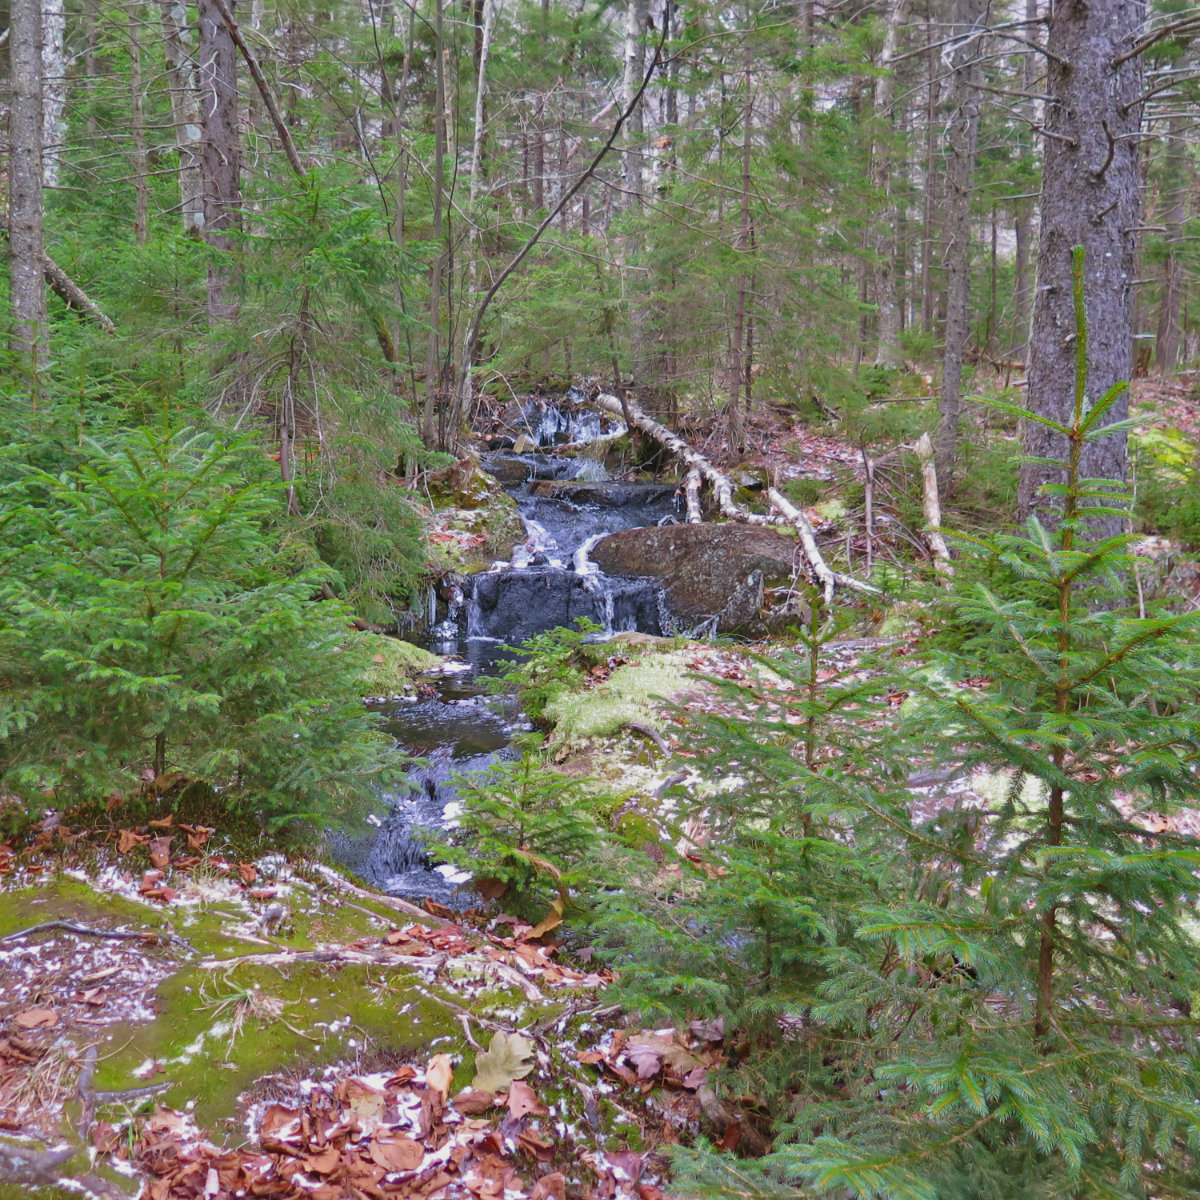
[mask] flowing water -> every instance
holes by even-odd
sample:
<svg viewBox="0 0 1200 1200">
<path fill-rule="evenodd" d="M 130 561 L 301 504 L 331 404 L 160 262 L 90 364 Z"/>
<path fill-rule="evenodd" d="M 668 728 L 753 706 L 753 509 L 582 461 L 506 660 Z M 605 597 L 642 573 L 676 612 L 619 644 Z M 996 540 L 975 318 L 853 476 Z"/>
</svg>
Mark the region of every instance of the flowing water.
<svg viewBox="0 0 1200 1200">
<path fill-rule="evenodd" d="M 535 402 L 524 407 L 515 434 L 537 445 L 485 454 L 483 464 L 516 500 L 527 534 L 510 559 L 460 581 L 442 602 L 431 601 L 426 644 L 437 653 L 456 656 L 450 671 L 438 680 L 439 698 L 414 703 L 397 701 L 378 707 L 399 748 L 421 760 L 407 774 L 404 787 L 385 797 L 389 807 L 368 838 L 335 838 L 334 852 L 350 868 L 376 886 L 397 895 L 455 905 L 464 900 L 457 890 L 464 877 L 435 861 L 421 832 L 451 829 L 460 804 L 457 779 L 480 774 L 501 757 L 516 757 L 510 739 L 524 726 L 509 699 L 488 694 L 477 680 L 512 655 L 503 647 L 517 645 L 536 634 L 586 618 L 601 628 L 598 638 L 632 630 L 659 635 L 674 628 L 659 587 L 650 581 L 608 579 L 586 558 L 598 538 L 618 530 L 681 520 L 682 500 L 675 486 L 611 481 L 599 454 L 605 440 L 625 431 L 621 424 L 571 406 Z M 596 444 L 597 455 L 577 452 L 586 443 Z M 566 443 L 574 452 L 560 454 L 554 449 Z"/>
</svg>

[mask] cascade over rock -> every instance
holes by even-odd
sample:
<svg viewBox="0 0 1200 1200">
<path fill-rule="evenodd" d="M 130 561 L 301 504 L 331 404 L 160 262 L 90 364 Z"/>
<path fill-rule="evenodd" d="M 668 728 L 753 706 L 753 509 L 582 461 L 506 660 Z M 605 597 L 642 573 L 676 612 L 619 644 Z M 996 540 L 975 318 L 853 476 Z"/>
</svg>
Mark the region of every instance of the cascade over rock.
<svg viewBox="0 0 1200 1200">
<path fill-rule="evenodd" d="M 670 609 L 684 627 L 718 615 L 718 632 L 755 632 L 757 609 L 762 603 L 762 587 L 789 583 L 803 555 L 797 540 L 771 528 L 731 524 L 693 524 L 629 529 L 610 534 L 591 547 L 588 557 L 609 576 L 652 577 L 662 583 Z"/>
</svg>

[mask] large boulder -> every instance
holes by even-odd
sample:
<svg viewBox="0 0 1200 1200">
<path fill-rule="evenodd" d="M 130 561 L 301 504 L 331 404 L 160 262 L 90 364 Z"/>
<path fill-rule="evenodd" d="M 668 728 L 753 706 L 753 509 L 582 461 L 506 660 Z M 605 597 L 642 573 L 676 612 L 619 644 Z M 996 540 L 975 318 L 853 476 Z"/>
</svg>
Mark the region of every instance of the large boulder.
<svg viewBox="0 0 1200 1200">
<path fill-rule="evenodd" d="M 589 557 L 605 574 L 630 577 L 651 577 L 662 582 L 669 607 L 683 627 L 692 627 L 712 617 L 718 617 L 717 631 L 757 634 L 764 630 L 757 613 L 763 602 L 763 588 L 791 581 L 801 553 L 797 540 L 774 529 L 735 523 L 721 524 L 706 523 L 630 529 L 609 535 L 592 547 Z"/>
</svg>

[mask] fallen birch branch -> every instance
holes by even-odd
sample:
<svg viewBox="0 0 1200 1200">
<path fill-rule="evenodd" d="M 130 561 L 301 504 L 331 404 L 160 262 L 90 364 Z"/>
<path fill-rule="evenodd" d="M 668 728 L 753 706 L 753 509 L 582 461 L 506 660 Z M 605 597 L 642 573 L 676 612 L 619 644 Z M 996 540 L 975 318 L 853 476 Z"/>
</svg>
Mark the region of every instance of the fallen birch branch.
<svg viewBox="0 0 1200 1200">
<path fill-rule="evenodd" d="M 683 439 L 629 401 L 601 392 L 595 398 L 595 403 L 604 410 L 619 417 L 657 442 L 690 468 L 685 490 L 688 506 L 688 523 L 697 523 L 700 518 L 698 495 L 700 477 L 709 483 L 720 511 L 728 519 L 761 525 L 781 523 L 755 514 L 733 501 L 733 482 Z M 815 530 L 803 514 L 773 487 L 766 493 L 771 504 L 797 531 L 809 566 L 822 586 L 826 603 L 831 603 L 836 586 L 871 594 L 878 594 L 878 588 L 853 578 L 833 571 L 825 561 L 816 542 Z M 693 482 L 697 501 L 693 510 Z"/>
<path fill-rule="evenodd" d="M 914 446 L 915 453 L 921 465 L 923 478 L 924 512 L 927 528 L 926 537 L 933 555 L 935 569 L 944 576 L 952 573 L 951 556 L 941 531 L 941 516 L 939 490 L 933 446 L 928 433 L 923 433 Z"/>
</svg>

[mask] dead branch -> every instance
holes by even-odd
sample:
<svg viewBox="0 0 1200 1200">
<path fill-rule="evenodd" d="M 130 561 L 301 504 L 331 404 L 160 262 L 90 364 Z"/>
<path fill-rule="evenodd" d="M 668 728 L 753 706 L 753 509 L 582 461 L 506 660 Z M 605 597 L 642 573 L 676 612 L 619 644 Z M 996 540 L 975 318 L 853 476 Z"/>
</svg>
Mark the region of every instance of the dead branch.
<svg viewBox="0 0 1200 1200">
<path fill-rule="evenodd" d="M 938 482 L 932 443 L 928 433 L 923 433 L 914 448 L 922 469 L 924 489 L 924 511 L 927 527 L 926 537 L 934 558 L 935 569 L 946 576 L 952 572 L 950 553 L 941 531 L 941 514 Z"/>
<path fill-rule="evenodd" d="M 197 964 L 200 970 L 225 970 L 244 965 L 284 967 L 307 963 L 347 965 L 368 965 L 390 967 L 402 967 L 436 971 L 446 962 L 446 953 L 419 956 L 390 953 L 382 948 L 378 950 L 360 950 L 343 947 L 304 951 L 285 951 L 274 953 L 237 956 L 231 958 L 207 959 Z"/>
<path fill-rule="evenodd" d="M 753 514 L 732 499 L 733 485 L 731 480 L 684 440 L 629 401 L 601 392 L 595 398 L 595 403 L 610 414 L 625 419 L 627 413 L 630 423 L 690 467 L 689 478 L 693 471 L 709 483 L 720 511 L 726 518 L 752 524 L 777 524 L 777 520 Z M 831 601 L 836 586 L 877 595 L 877 589 L 866 583 L 833 571 L 821 555 L 812 525 L 803 514 L 773 487 L 767 493 L 769 501 L 786 522 L 796 529 L 810 567 L 824 588 L 826 602 Z M 689 500 L 689 522 L 692 512 Z"/>
<path fill-rule="evenodd" d="M 43 273 L 46 281 L 54 292 L 68 306 L 94 321 L 105 333 L 112 334 L 116 332 L 115 324 L 104 312 L 48 253 L 43 252 Z M 7 214 L 0 214 L 0 234 L 7 238 L 9 228 Z"/>
</svg>

